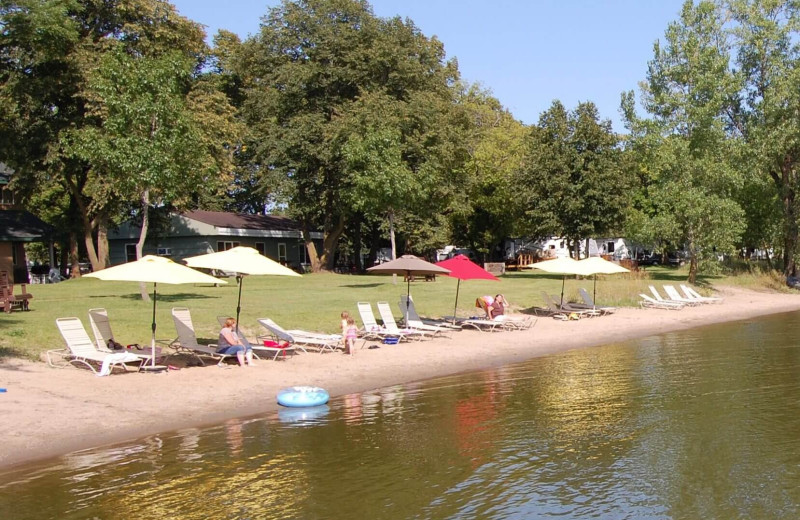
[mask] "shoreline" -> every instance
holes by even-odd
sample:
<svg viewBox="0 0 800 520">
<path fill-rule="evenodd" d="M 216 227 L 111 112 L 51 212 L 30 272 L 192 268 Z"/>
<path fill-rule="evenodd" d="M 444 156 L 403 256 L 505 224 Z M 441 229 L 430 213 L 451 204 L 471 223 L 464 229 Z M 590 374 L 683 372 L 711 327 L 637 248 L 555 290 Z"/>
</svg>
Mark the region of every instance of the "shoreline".
<svg viewBox="0 0 800 520">
<path fill-rule="evenodd" d="M 608 316 L 563 322 L 541 315 L 530 330 L 491 333 L 468 330 L 453 333 L 449 338 L 382 346 L 378 349 L 359 349 L 353 357 L 338 353 L 297 355 L 281 361 L 261 360 L 255 367 L 241 368 L 233 366 L 222 369 L 212 363 L 203 368 L 190 368 L 158 374 L 117 374 L 99 379 L 87 370 L 51 368 L 46 363 L 12 359 L 0 360 L 0 386 L 8 391 L 0 394 L 0 412 L 6 419 L 0 427 L 4 447 L 0 454 L 0 471 L 85 449 L 117 444 L 154 434 L 218 424 L 227 420 L 270 414 L 279 410 L 274 397 L 281 388 L 298 385 L 324 386 L 333 398 L 347 394 L 521 362 L 541 356 L 710 325 L 800 310 L 800 294 L 760 292 L 731 287 L 720 287 L 718 293 L 726 298 L 723 303 L 676 310 L 623 308 Z"/>
</svg>

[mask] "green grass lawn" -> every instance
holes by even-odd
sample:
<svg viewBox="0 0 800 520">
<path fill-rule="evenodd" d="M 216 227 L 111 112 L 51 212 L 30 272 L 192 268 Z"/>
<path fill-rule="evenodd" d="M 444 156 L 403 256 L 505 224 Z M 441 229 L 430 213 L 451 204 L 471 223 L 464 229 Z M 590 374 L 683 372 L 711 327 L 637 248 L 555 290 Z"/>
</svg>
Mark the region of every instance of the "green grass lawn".
<svg viewBox="0 0 800 520">
<path fill-rule="evenodd" d="M 13 356 L 37 359 L 43 351 L 64 346 L 54 322 L 57 317 L 80 317 L 91 337 L 87 311 L 93 307 L 107 308 L 117 342 L 149 345 L 152 302 L 141 301 L 138 283 L 110 282 L 84 278 L 53 284 L 28 286 L 28 291 L 34 295 L 29 312 L 0 313 L 0 357 Z M 240 328 L 252 338 L 263 332 L 255 319 L 268 316 L 284 327 L 330 332 L 338 332 L 341 311 L 349 310 L 359 324 L 356 306 L 357 301 L 388 301 L 399 317 L 397 303 L 400 296 L 406 293 L 406 285 L 400 276 L 394 284 L 392 276 L 321 274 L 312 274 L 301 278 L 287 277 L 251 276 L 244 279 Z M 187 307 L 191 309 L 194 324 L 200 340 L 215 341 L 219 328 L 216 319 L 218 315 L 235 316 L 238 287 L 232 277 L 228 284 L 216 287 L 208 285 L 163 285 L 158 286 L 157 337 L 161 340 L 173 340 L 175 331 L 170 311 L 172 307 Z M 533 312 L 533 307 L 543 307 L 541 291 L 559 295 L 563 278 L 534 271 L 508 273 L 499 281 L 465 281 L 461 283 L 458 310 L 460 316 L 477 315 L 474 302 L 479 295 L 503 293 L 517 312 Z M 683 283 L 688 273 L 685 268 L 654 267 L 639 273 L 597 277 L 597 303 L 601 305 L 634 306 L 638 304 L 638 294 L 646 291 L 649 283 Z M 416 281 L 411 283 L 411 292 L 419 313 L 424 316 L 452 315 L 458 280 L 439 276 L 435 282 Z M 592 292 L 592 279 L 566 280 L 565 299 L 577 301 L 580 286 Z M 732 283 L 753 287 L 766 285 L 760 277 L 733 278 L 717 277 L 704 283 Z"/>
</svg>

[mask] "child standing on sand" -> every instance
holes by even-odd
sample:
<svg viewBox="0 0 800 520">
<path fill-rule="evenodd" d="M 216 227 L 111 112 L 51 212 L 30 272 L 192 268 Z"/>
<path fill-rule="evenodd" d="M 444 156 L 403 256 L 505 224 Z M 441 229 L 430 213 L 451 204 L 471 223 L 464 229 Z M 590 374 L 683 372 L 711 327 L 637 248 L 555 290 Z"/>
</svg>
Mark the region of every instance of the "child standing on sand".
<svg viewBox="0 0 800 520">
<path fill-rule="evenodd" d="M 344 335 L 345 341 L 345 353 L 352 355 L 354 354 L 356 339 L 357 341 L 358 329 L 353 318 L 349 316 L 346 319 L 347 327 Z"/>
</svg>

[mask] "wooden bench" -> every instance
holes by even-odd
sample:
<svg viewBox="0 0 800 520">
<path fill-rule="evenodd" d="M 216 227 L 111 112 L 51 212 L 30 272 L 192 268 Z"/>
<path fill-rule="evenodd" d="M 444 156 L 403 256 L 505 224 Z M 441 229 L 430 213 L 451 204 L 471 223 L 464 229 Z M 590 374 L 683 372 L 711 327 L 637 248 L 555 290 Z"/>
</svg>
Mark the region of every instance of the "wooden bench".
<svg viewBox="0 0 800 520">
<path fill-rule="evenodd" d="M 1 286 L 0 291 L 0 303 L 2 305 L 4 312 L 9 313 L 13 310 L 20 310 L 25 311 L 29 310 L 29 301 L 34 296 L 26 291 L 26 284 L 20 284 L 23 291 L 19 294 L 14 294 L 14 285 Z"/>
</svg>

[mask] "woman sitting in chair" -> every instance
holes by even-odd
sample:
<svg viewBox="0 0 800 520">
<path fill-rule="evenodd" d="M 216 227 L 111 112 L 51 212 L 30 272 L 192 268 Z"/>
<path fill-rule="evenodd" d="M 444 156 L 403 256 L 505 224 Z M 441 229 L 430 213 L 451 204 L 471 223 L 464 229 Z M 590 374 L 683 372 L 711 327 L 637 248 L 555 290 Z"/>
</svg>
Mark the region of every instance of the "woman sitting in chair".
<svg viewBox="0 0 800 520">
<path fill-rule="evenodd" d="M 236 331 L 236 320 L 233 318 L 226 318 L 225 325 L 221 330 L 219 334 L 217 353 L 229 355 L 236 355 L 240 366 L 244 367 L 245 363 L 250 366 L 253 366 L 253 355 L 252 348 L 244 343 Z"/>
<path fill-rule="evenodd" d="M 487 311 L 488 318 L 493 320 L 504 319 L 505 310 L 507 303 L 503 295 L 498 293 L 493 300 L 493 302 L 488 306 Z"/>
</svg>

